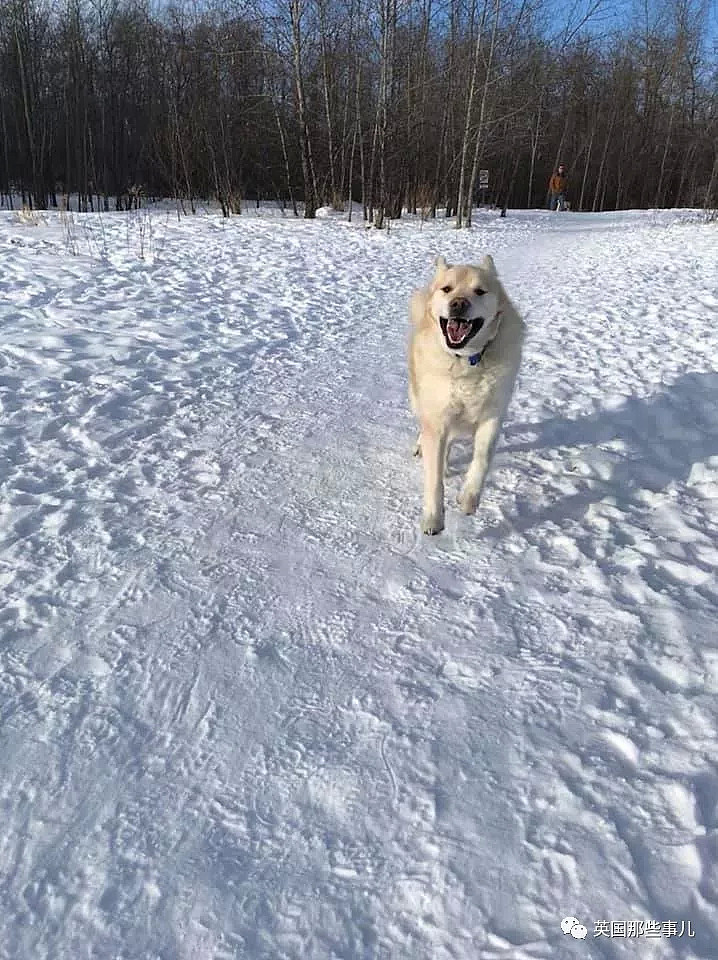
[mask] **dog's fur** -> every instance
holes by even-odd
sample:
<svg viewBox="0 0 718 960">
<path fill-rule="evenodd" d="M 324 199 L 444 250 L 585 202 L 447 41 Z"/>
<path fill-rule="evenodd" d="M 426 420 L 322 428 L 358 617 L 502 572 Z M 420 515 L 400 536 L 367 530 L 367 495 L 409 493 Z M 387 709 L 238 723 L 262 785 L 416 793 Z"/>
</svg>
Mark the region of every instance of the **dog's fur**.
<svg viewBox="0 0 718 960">
<path fill-rule="evenodd" d="M 444 476 L 450 443 L 455 435 L 466 434 L 473 435 L 473 454 L 458 501 L 463 513 L 472 514 L 476 509 L 503 419 L 512 395 L 520 363 L 525 328 L 522 320 L 501 285 L 492 258 L 487 255 L 478 266 L 462 265 L 450 266 L 442 256 L 436 262 L 436 272 L 429 286 L 413 294 L 410 309 L 409 378 L 409 399 L 421 427 L 414 453 L 424 457 L 424 505 L 421 526 L 424 533 L 437 534 L 444 528 Z M 480 361 L 473 366 L 468 359 L 483 351 Z M 468 327 L 467 340 L 455 341 Z M 447 330 L 447 320 L 451 327 L 451 337 Z"/>
</svg>

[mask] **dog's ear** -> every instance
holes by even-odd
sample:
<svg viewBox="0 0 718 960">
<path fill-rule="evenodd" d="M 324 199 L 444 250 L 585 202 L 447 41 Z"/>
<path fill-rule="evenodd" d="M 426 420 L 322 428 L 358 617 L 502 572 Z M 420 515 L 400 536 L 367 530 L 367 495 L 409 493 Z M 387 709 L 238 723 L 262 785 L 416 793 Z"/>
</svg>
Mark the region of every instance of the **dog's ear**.
<svg viewBox="0 0 718 960">
<path fill-rule="evenodd" d="M 497 273 L 494 261 L 490 254 L 486 254 L 478 266 L 492 276 L 496 276 Z"/>
<path fill-rule="evenodd" d="M 438 256 L 435 262 L 435 272 L 437 275 L 449 269 L 450 267 L 446 260 L 443 256 Z"/>
</svg>

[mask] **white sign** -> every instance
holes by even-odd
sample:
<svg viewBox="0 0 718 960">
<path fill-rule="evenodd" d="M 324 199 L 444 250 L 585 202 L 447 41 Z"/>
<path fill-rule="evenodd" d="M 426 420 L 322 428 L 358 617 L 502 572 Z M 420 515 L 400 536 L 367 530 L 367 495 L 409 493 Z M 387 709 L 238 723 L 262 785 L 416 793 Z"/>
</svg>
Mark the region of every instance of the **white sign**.
<svg viewBox="0 0 718 960">
<path fill-rule="evenodd" d="M 488 188 L 489 182 L 489 170 L 483 169 L 479 171 L 479 186 L 482 188 Z"/>
</svg>

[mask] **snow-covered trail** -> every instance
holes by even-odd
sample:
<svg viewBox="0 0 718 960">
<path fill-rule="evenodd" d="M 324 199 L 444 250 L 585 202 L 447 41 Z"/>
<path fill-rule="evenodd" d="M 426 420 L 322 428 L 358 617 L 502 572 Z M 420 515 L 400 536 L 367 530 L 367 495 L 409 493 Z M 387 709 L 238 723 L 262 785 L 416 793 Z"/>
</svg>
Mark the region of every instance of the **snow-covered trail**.
<svg viewBox="0 0 718 960">
<path fill-rule="evenodd" d="M 399 224 L 388 236 L 333 222 L 156 218 L 150 258 L 138 259 L 138 217 L 77 218 L 79 257 L 69 257 L 67 231 L 56 218 L 36 227 L 0 219 L 0 590 L 0 807 L 0 955 L 10 958 L 404 960 L 715 957 L 718 928 L 718 638 L 717 633 L 718 349 L 718 231 L 681 214 L 514 215 L 460 235 L 444 224 Z M 531 332 L 520 384 L 480 513 L 467 519 L 448 509 L 446 533 L 430 540 L 418 533 L 422 468 L 409 456 L 414 426 L 407 411 L 404 360 L 407 297 L 438 253 L 467 260 L 489 249 Z M 594 938 L 596 920 L 692 921 L 696 937 Z M 590 929 L 584 942 L 562 935 L 559 921 L 570 913 Z"/>
</svg>

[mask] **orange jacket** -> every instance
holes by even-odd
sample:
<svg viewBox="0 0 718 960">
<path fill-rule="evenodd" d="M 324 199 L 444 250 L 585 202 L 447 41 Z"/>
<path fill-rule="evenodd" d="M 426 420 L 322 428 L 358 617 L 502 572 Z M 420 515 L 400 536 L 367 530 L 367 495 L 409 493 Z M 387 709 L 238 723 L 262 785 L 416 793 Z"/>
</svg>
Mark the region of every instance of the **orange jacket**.
<svg viewBox="0 0 718 960">
<path fill-rule="evenodd" d="M 562 194 L 566 191 L 568 179 L 566 175 L 556 173 L 550 178 L 549 187 L 549 191 L 554 194 Z"/>
</svg>

